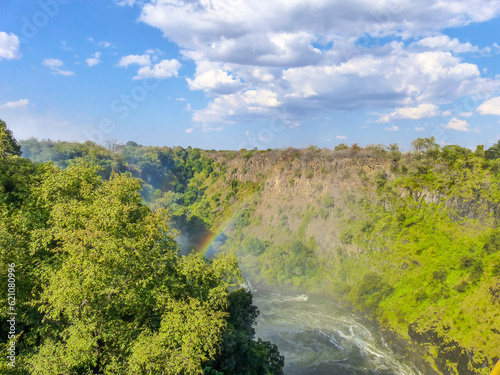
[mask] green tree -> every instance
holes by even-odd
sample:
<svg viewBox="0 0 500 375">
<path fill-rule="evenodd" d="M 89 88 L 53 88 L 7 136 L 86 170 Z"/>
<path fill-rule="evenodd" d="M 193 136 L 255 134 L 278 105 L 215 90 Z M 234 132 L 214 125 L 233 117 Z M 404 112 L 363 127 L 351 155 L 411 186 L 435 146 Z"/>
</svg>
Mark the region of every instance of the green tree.
<svg viewBox="0 0 500 375">
<path fill-rule="evenodd" d="M 418 138 L 413 141 L 412 142 L 412 148 L 416 151 L 420 153 L 426 153 L 432 155 L 436 155 L 436 152 L 439 152 L 439 148 L 440 148 L 439 144 L 436 143 L 436 140 L 434 136 L 433 136 L 429 138 Z"/>
<path fill-rule="evenodd" d="M 341 143 L 333 148 L 335 149 L 333 150 L 338 151 L 345 150 L 349 148 L 348 146 L 343 143 Z"/>
<path fill-rule="evenodd" d="M 84 162 L 72 164 L 64 171 L 51 164 L 34 165 L 21 158 L 7 158 L 1 162 L 10 163 L 13 169 L 20 168 L 19 160 L 24 160 L 26 180 L 14 178 L 12 182 L 21 193 L 17 202 L 8 201 L 6 192 L 0 191 L 0 258 L 2 264 L 15 263 L 18 282 L 17 327 L 19 335 L 16 369 L 9 369 L 5 355 L 0 358 L 0 373 L 27 374 L 202 374 L 206 365 L 218 352 L 231 315 L 228 291 L 234 289 L 241 280 L 235 256 L 223 256 L 209 261 L 197 255 L 179 257 L 174 232 L 169 229 L 167 212 L 159 208 L 155 213 L 143 205 L 139 192 L 141 181 L 126 175 L 112 174 L 108 181 L 100 177 L 97 167 Z M 6 292 L 2 290 L 0 298 L 0 319 L 7 320 Z M 268 345 L 254 342 L 252 335 L 245 334 L 249 347 Z M 7 344 L 6 330 L 0 329 L 0 343 Z M 275 361 L 270 357 L 257 357 L 265 363 Z M 266 349 L 267 356 L 274 352 Z"/>
<path fill-rule="evenodd" d="M 255 256 L 257 256 L 261 254 L 265 251 L 265 248 L 261 241 L 257 238 L 253 237 L 247 237 L 243 242 L 243 246 L 244 246 L 246 251 L 251 254 Z"/>
<path fill-rule="evenodd" d="M 493 145 L 485 151 L 485 155 L 487 159 L 499 159 L 500 157 L 500 140 Z"/>
<path fill-rule="evenodd" d="M 8 156 L 19 156 L 23 153 L 21 151 L 21 147 L 13 136 L 11 131 L 7 127 L 6 123 L 2 120 L 0 120 L 0 158 L 4 158 Z"/>
<path fill-rule="evenodd" d="M 217 370 L 226 375 L 237 375 L 241 374 L 250 375 L 283 375 L 284 357 L 280 355 L 276 345 L 260 340 L 254 342 L 256 319 L 259 313 L 257 309 L 252 303 L 252 294 L 248 291 L 244 289 L 240 289 L 231 293 L 230 292 L 228 310 L 229 314 L 228 327 L 223 336 L 223 340 L 220 352 L 209 364 L 209 368 Z M 206 373 L 210 374 L 207 370 Z"/>
<path fill-rule="evenodd" d="M 484 147 L 486 146 L 482 145 L 477 145 L 476 149 L 474 153 L 477 157 L 485 158 L 485 152 Z"/>
</svg>

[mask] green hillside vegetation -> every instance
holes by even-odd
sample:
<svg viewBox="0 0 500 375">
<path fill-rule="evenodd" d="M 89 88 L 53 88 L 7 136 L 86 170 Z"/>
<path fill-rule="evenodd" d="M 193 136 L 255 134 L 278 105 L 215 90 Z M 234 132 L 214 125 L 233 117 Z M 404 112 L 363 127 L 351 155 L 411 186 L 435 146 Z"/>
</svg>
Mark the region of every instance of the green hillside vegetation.
<svg viewBox="0 0 500 375">
<path fill-rule="evenodd" d="M 20 148 L 4 122 L 0 123 L 0 256 L 3 272 L 0 300 L 0 341 L 3 348 L 0 360 L 0 374 L 208 374 L 212 375 L 239 374 L 267 375 L 282 374 L 284 363 L 275 345 L 255 339 L 255 320 L 258 314 L 249 292 L 239 288 L 242 279 L 235 256 L 224 255 L 208 260 L 198 255 L 180 256 L 175 231 L 169 227 L 169 214 L 161 207 L 151 209 L 144 205 L 140 193 L 142 182 L 128 173 L 120 174 L 113 170 L 125 171 L 123 160 L 95 144 L 45 146 L 29 140 L 41 152 L 31 156 L 50 155 L 62 169 L 52 163 L 36 163 L 20 156 Z M 158 177 L 162 170 L 154 150 L 144 149 L 145 158 L 137 157 L 143 177 Z M 14 365 L 8 355 L 11 338 L 7 321 L 15 310 L 16 354 Z M 184 162 L 192 169 L 198 168 L 198 158 L 184 150 L 166 161 Z M 179 167 L 181 172 L 167 183 L 175 189 L 195 174 Z M 7 274 L 15 278 L 15 301 L 7 298 Z M 178 191 L 187 196 L 191 190 L 183 184 Z"/>
<path fill-rule="evenodd" d="M 145 181 L 143 195 L 152 209 L 167 208 L 173 217 L 174 227 L 183 231 L 185 251 L 196 248 L 206 233 L 224 231 L 225 239 L 219 251 L 236 255 L 244 272 L 252 281 L 278 287 L 325 293 L 376 319 L 400 337 L 420 346 L 428 361 L 440 374 L 488 374 L 499 355 L 500 339 L 500 232 L 498 228 L 500 191 L 500 142 L 485 151 L 482 145 L 473 151 L 454 145 L 441 147 L 431 138 L 419 138 L 413 142 L 413 151 L 402 153 L 395 144 L 389 146 L 375 145 L 365 147 L 340 145 L 335 150 L 303 149 L 222 151 L 140 146 L 132 142 L 111 151 L 91 143 L 79 144 L 31 140 L 22 142 L 24 155 L 39 161 L 52 160 L 60 166 L 71 165 L 74 161 L 59 155 L 74 153 L 74 157 L 97 163 L 105 168 L 105 179 L 114 170 L 127 171 Z"/>
</svg>

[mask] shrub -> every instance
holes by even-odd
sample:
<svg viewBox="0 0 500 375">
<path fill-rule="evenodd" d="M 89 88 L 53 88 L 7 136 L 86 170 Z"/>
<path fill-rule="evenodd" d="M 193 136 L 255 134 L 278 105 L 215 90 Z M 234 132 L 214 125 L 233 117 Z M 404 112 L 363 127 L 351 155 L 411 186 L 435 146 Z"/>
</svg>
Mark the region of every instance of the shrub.
<svg viewBox="0 0 500 375">
<path fill-rule="evenodd" d="M 243 153 L 242 157 L 247 160 L 251 158 L 253 156 L 253 152 L 249 151 L 248 151 L 244 153 Z"/>
<path fill-rule="evenodd" d="M 354 237 L 352 233 L 348 230 L 345 230 L 340 233 L 340 238 L 339 236 L 340 241 L 344 244 L 351 244 L 353 240 Z"/>
<path fill-rule="evenodd" d="M 335 205 L 333 197 L 327 194 L 328 195 L 322 195 L 324 196 L 320 197 L 318 203 L 322 206 L 326 208 L 333 208 Z"/>
<path fill-rule="evenodd" d="M 264 246 L 258 238 L 252 237 L 248 237 L 244 240 L 243 244 L 244 248 L 245 248 L 246 252 L 250 253 L 251 255 L 258 256 L 264 252 L 265 250 Z"/>
</svg>

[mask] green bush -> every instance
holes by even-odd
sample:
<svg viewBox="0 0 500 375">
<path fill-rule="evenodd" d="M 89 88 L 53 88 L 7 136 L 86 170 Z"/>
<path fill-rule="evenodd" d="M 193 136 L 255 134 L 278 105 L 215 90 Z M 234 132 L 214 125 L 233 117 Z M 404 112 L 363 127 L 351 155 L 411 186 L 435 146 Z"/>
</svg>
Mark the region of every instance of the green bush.
<svg viewBox="0 0 500 375">
<path fill-rule="evenodd" d="M 252 237 L 248 237 L 243 241 L 243 245 L 244 247 L 246 252 L 250 253 L 251 255 L 258 256 L 262 254 L 265 250 L 264 246 L 258 238 Z"/>
</svg>

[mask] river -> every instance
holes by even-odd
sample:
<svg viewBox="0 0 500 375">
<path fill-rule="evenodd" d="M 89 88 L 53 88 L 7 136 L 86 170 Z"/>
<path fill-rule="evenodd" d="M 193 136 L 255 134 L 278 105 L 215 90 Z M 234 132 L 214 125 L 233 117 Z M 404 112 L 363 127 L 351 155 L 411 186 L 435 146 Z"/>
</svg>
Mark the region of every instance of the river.
<svg viewBox="0 0 500 375">
<path fill-rule="evenodd" d="M 421 374 L 408 360 L 390 349 L 377 329 L 370 325 L 367 321 L 356 316 L 323 297 L 300 295 L 286 295 L 278 293 L 261 293 L 253 290 L 254 303 L 260 310 L 256 332 L 256 337 L 277 344 L 281 354 L 285 356 L 285 375 L 414 375 Z"/>
</svg>

